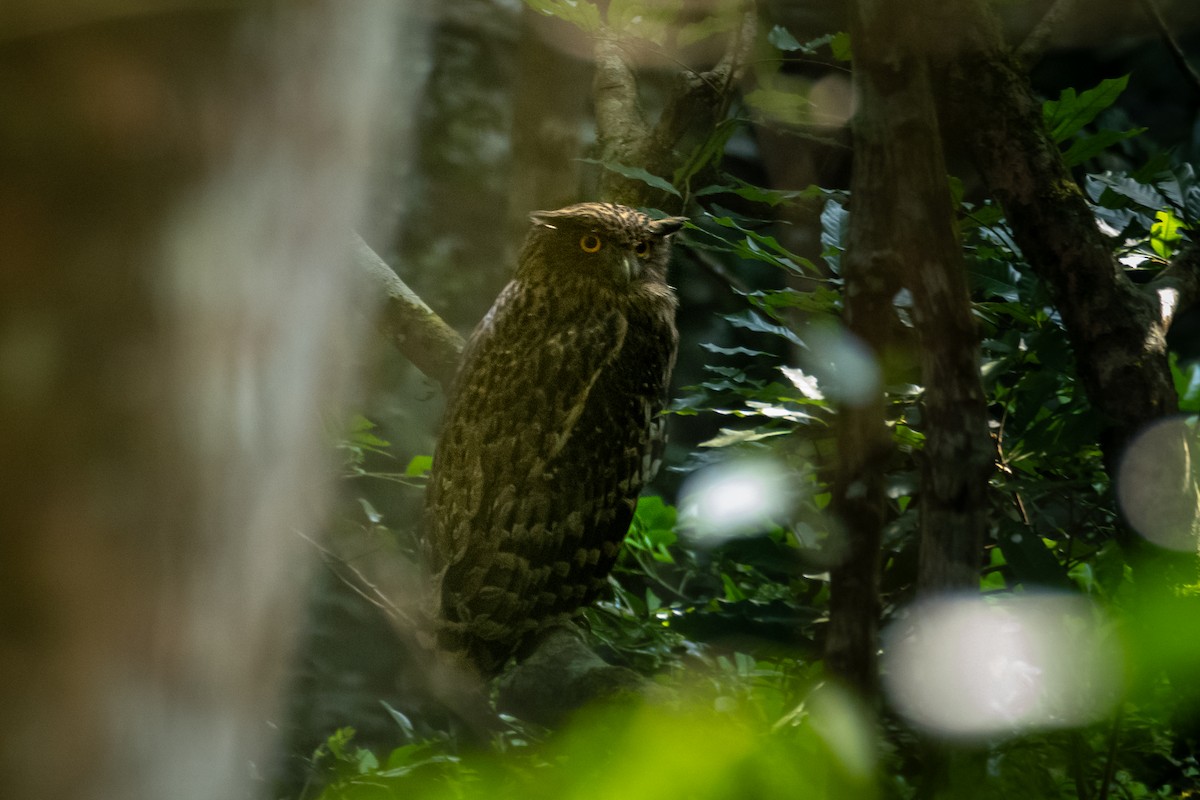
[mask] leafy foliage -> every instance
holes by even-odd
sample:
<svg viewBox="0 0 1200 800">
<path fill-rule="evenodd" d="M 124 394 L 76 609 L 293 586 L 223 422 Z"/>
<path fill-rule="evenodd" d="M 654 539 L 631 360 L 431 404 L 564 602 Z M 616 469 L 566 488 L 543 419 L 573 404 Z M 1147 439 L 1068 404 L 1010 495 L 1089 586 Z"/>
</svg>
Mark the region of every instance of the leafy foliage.
<svg viewBox="0 0 1200 800">
<path fill-rule="evenodd" d="M 840 259 L 846 243 L 847 193 L 813 187 L 784 192 L 721 171 L 723 151 L 742 121 L 736 110 L 669 180 L 629 165 L 592 162 L 693 203 L 686 245 L 696 257 L 715 259 L 732 275 L 771 274 L 751 287 L 734 287 L 738 306 L 721 315 L 713 341 L 702 342 L 705 378 L 680 392 L 670 413 L 715 420 L 719 430 L 674 467 L 690 477 L 735 462 L 768 463 L 788 488 L 788 502 L 731 535 L 710 535 L 686 487 L 677 508 L 658 496 L 642 497 L 613 578 L 611 595 L 584 615 L 594 642 L 607 659 L 653 676 L 675 696 L 658 706 L 594 710 L 553 736 L 513 721 L 485 753 L 462 754 L 444 737 L 409 743 L 381 757 L 354 745 L 349 729 L 337 731 L 312 757 L 326 798 L 455 797 L 917 797 L 923 769 L 921 748 L 907 722 L 889 713 L 879 719 L 824 676 L 821 656 L 829 599 L 828 573 L 848 535 L 828 516 L 838 407 L 866 366 L 842 324 Z M 974 745 L 987 755 L 986 782 L 968 788 L 981 797 L 1183 797 L 1200 787 L 1200 769 L 1182 708 L 1200 705 L 1197 695 L 1179 695 L 1178 678 L 1200 663 L 1197 592 L 1163 590 L 1172 563 L 1129 546 L 1114 507 L 1113 486 L 1098 446 L 1101 424 L 1080 387 L 1062 321 L 1017 248 L 1002 211 L 987 199 L 966 199 L 956 181 L 957 219 L 982 340 L 982 371 L 998 458 L 992 478 L 991 533 L 980 561 L 980 593 L 994 599 L 1050 589 L 1087 599 L 1106 637 L 1121 643 L 1123 686 L 1117 713 L 1083 727 L 1044 731 L 1019 727 Z M 1200 186 L 1191 167 L 1155 153 L 1139 168 L 1082 175 L 1081 182 L 1115 253 L 1132 272 L 1155 271 L 1191 237 L 1200 208 Z M 885 388 L 894 455 L 887 465 L 888 511 L 881 600 L 886 620 L 900 619 L 914 597 L 923 419 L 907 299 L 900 293 L 895 349 L 871 367 Z M 1127 86 L 1123 77 L 1045 103 L 1044 123 L 1069 165 L 1083 169 L 1110 148 L 1143 132 L 1089 129 Z M 763 66 L 746 106 L 781 123 L 803 119 L 804 99 L 777 72 L 784 57 L 830 48 L 835 60 L 850 55 L 844 33 L 804 44 L 779 25 L 764 36 L 780 58 Z M 659 43 L 673 31 L 690 42 L 718 32 L 726 19 L 676 26 L 679 4 L 663 3 L 647 16 L 638 4 L 613 2 L 606 12 L 609 26 Z M 765 215 L 804 204 L 821 203 L 820 260 L 793 252 Z M 526 0 L 536 9 L 595 31 L 600 11 L 588 2 Z M 362 457 L 386 447 L 358 420 L 345 445 L 351 475 L 364 476 Z M 1182 410 L 1200 414 L 1200 365 L 1172 364 Z M 387 480 L 412 481 L 429 467 L 420 456 Z"/>
</svg>

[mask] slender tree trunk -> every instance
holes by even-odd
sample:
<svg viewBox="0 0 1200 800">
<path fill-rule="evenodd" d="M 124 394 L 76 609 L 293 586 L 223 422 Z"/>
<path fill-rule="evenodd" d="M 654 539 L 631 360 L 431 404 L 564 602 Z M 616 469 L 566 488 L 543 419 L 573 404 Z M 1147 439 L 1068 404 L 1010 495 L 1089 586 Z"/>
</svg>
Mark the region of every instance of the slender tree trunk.
<svg viewBox="0 0 1200 800">
<path fill-rule="evenodd" d="M 856 3 L 851 26 L 858 111 L 855 118 L 850 239 L 845 264 L 847 322 L 879 354 L 887 347 L 885 323 L 900 282 L 910 290 L 924 387 L 922 426 L 925 434 L 919 504 L 921 537 L 918 588 L 924 594 L 975 588 L 986 520 L 986 495 L 991 456 L 978 360 L 978 343 L 951 202 L 926 50 L 928 7 L 864 0 Z M 884 407 L 881 398 L 866 407 L 842 410 L 840 446 L 845 463 L 839 472 L 835 509 L 849 528 L 853 558 L 833 573 L 829 658 L 833 667 L 859 686 L 873 686 L 880 529 L 883 521 Z M 978 760 L 932 745 L 927 749 L 927 794 L 942 795 L 979 768 Z"/>
</svg>

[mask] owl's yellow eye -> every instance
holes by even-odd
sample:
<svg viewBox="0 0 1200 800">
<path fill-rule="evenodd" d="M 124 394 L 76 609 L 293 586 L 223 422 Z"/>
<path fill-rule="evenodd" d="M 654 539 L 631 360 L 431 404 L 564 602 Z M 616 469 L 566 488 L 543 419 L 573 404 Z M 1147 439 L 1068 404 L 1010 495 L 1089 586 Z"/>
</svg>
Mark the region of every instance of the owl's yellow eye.
<svg viewBox="0 0 1200 800">
<path fill-rule="evenodd" d="M 600 251 L 602 244 L 600 238 L 592 234 L 587 234 L 582 237 L 579 243 L 582 250 L 588 253 L 594 253 Z"/>
<path fill-rule="evenodd" d="M 650 253 L 650 246 L 648 242 L 642 241 L 636 243 L 633 248 L 636 255 L 640 257 L 645 258 Z"/>
</svg>

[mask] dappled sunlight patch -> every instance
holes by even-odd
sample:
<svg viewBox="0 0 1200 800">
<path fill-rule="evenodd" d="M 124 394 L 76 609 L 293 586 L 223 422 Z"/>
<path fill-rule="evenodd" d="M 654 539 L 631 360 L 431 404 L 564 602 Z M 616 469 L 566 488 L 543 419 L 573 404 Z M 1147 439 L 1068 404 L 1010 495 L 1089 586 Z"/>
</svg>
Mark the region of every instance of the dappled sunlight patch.
<svg viewBox="0 0 1200 800">
<path fill-rule="evenodd" d="M 592 775 L 571 770 L 564 772 L 561 798 L 610 798 L 658 800 L 670 797 L 709 798 L 748 797 L 797 799 L 839 797 L 871 798 L 875 796 L 874 730 L 865 713 L 849 694 L 825 685 L 814 690 L 800 707 L 771 726 L 765 725 L 751 709 L 740 704 L 713 708 L 696 696 L 671 709 L 648 705 L 631 711 L 600 710 L 579 718 L 556 745 L 555 763 L 585 765 Z"/>
<path fill-rule="evenodd" d="M 1122 512 L 1129 523 L 1140 535 L 1158 546 L 1185 552 L 1194 552 L 1200 544 L 1200 518 L 1194 477 L 1200 473 L 1200 440 L 1195 423 L 1181 416 L 1159 421 L 1145 428 L 1127 447 L 1118 469 L 1116 485 L 1117 496 Z"/>
<path fill-rule="evenodd" d="M 974 597 L 943 598 L 916 604 L 885 633 L 883 680 L 889 699 L 910 722 L 934 735 L 967 737 L 1013 734 L 1030 729 L 1060 728 L 1087 724 L 1104 717 L 1117 703 L 1122 679 L 1122 654 L 1098 610 L 1085 599 L 1063 594 L 1038 593 L 996 600 Z"/>
</svg>

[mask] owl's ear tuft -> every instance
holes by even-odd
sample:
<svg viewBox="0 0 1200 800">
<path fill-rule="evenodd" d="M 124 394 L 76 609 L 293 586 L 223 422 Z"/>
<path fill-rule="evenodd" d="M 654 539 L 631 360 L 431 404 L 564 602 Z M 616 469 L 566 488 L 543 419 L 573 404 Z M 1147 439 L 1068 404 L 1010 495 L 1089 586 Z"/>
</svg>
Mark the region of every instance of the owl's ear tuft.
<svg viewBox="0 0 1200 800">
<path fill-rule="evenodd" d="M 648 226 L 654 235 L 664 237 L 676 232 L 682 228 L 687 221 L 686 217 L 668 217 L 651 221 Z"/>
<path fill-rule="evenodd" d="M 534 225 L 545 227 L 552 229 L 557 229 L 555 222 L 564 219 L 576 217 L 572 212 L 575 207 L 561 209 L 536 211 L 530 213 L 530 219 Z"/>
</svg>

